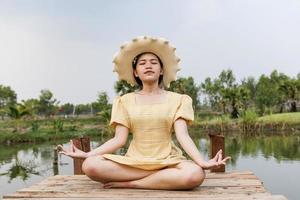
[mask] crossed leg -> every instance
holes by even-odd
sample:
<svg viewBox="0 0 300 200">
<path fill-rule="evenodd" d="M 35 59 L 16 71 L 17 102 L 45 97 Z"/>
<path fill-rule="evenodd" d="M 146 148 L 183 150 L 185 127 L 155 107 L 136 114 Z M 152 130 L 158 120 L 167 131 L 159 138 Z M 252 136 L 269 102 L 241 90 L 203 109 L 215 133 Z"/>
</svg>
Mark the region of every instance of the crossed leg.
<svg viewBox="0 0 300 200">
<path fill-rule="evenodd" d="M 95 181 L 99 181 L 100 182 L 105 183 L 113 181 L 127 181 L 139 179 L 143 178 L 151 174 L 156 172 L 157 170 L 150 171 L 146 170 L 144 170 L 120 164 L 104 158 L 100 156 L 95 156 L 87 158 L 83 163 L 82 168 L 82 169 L 85 174 L 90 178 Z"/>
<path fill-rule="evenodd" d="M 133 188 L 156 189 L 179 190 L 196 188 L 198 186 L 203 182 L 205 177 L 205 173 L 203 169 L 191 161 L 184 161 L 176 165 L 166 168 L 158 170 L 151 170 L 151 171 L 139 169 L 120 164 L 100 157 L 89 157 L 83 164 L 83 171 L 92 179 L 104 183 L 104 188 Z"/>
</svg>

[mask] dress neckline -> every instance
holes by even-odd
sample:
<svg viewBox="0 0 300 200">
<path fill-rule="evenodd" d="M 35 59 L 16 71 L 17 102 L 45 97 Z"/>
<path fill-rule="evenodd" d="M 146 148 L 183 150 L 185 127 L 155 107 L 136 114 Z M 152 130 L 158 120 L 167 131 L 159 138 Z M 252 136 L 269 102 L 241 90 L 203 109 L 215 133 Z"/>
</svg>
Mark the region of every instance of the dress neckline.
<svg viewBox="0 0 300 200">
<path fill-rule="evenodd" d="M 143 104 L 137 103 L 136 98 L 136 94 L 137 96 L 136 92 L 133 92 L 133 101 L 136 106 L 147 106 L 158 105 L 165 104 L 169 102 L 169 91 L 166 91 L 165 89 L 165 98 L 164 100 L 160 102 L 150 103 L 145 103 Z"/>
</svg>

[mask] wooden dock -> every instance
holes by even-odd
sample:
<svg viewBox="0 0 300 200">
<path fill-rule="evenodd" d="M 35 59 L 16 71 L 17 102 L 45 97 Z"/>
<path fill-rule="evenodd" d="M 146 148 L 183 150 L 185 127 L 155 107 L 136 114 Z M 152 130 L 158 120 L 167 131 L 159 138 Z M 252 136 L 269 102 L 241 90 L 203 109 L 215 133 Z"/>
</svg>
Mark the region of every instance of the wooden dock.
<svg viewBox="0 0 300 200">
<path fill-rule="evenodd" d="M 69 200 L 80 200 L 84 199 L 91 200 L 100 199 L 107 200 L 111 200 L 115 199 L 120 200 L 132 199 L 137 200 L 147 200 L 162 199 L 169 200 L 190 199 L 229 200 L 250 200 L 254 199 L 259 200 L 287 200 L 283 195 L 272 195 L 265 189 L 261 181 L 250 171 L 232 171 L 234 172 L 216 173 L 207 173 L 207 177 L 202 185 L 194 190 L 182 191 L 151 190 L 133 189 L 102 189 L 102 184 L 91 180 L 84 175 L 59 175 L 50 177 L 28 188 L 22 189 L 13 194 L 6 195 L 2 198 L 5 200 L 34 200 L 38 199 L 47 200 L 60 200 L 64 199 Z"/>
</svg>

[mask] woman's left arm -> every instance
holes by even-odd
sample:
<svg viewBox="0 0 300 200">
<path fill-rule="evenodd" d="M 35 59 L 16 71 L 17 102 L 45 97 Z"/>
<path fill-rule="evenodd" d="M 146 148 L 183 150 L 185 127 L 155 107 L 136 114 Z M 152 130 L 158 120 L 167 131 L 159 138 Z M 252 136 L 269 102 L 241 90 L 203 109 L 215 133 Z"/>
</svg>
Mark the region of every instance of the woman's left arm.
<svg viewBox="0 0 300 200">
<path fill-rule="evenodd" d="M 189 135 L 186 122 L 184 119 L 180 118 L 174 122 L 174 126 L 176 137 L 178 141 L 184 150 L 193 160 L 193 161 L 201 167 L 205 169 L 214 168 L 219 166 L 223 163 L 225 165 L 227 160 L 231 158 L 229 157 L 225 157 L 227 158 L 222 159 L 222 151 L 220 150 L 212 160 L 206 161 L 203 158 L 203 157 L 197 148 L 195 144 Z"/>
</svg>

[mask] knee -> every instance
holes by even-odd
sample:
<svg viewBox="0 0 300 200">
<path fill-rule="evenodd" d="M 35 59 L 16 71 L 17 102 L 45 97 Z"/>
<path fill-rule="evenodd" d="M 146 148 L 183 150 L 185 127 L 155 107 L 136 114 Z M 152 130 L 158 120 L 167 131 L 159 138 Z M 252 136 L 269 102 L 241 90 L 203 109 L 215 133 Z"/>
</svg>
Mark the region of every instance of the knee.
<svg viewBox="0 0 300 200">
<path fill-rule="evenodd" d="M 85 159 L 82 165 L 82 170 L 86 175 L 90 177 L 91 176 L 92 176 L 98 172 L 99 170 L 99 166 L 100 166 L 102 165 L 98 165 L 99 159 L 100 158 L 94 157 L 89 157 Z"/>
<path fill-rule="evenodd" d="M 202 184 L 205 178 L 205 171 L 200 167 L 196 166 L 192 168 L 194 169 L 190 169 L 185 176 L 184 181 L 185 187 L 188 189 L 192 189 L 196 187 L 197 187 Z"/>
</svg>

